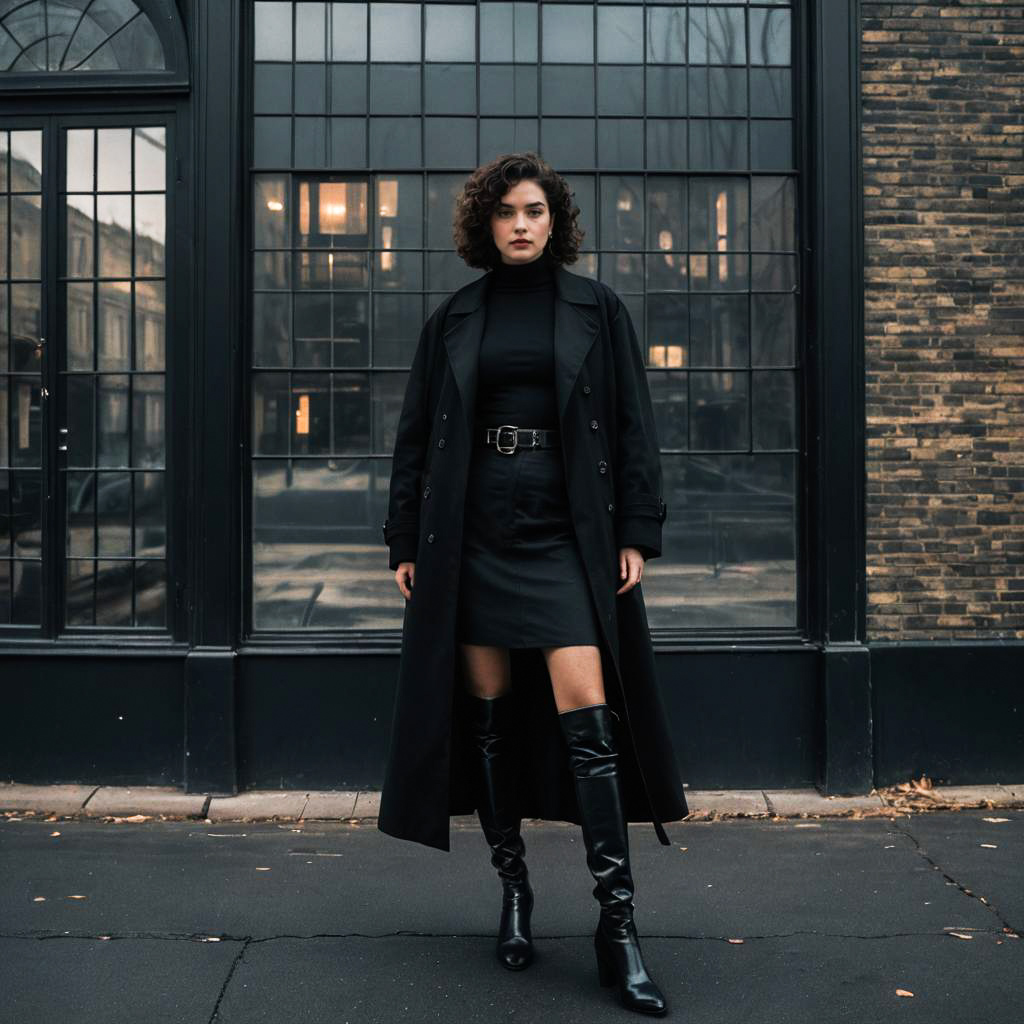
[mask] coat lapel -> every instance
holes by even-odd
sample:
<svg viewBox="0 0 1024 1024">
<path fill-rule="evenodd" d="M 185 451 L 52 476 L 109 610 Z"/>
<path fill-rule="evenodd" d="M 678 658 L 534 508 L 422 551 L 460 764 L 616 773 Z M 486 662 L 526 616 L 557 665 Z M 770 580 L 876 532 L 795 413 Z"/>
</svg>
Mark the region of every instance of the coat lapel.
<svg viewBox="0 0 1024 1024">
<path fill-rule="evenodd" d="M 554 323 L 555 380 L 560 423 L 580 369 L 599 331 L 599 321 L 596 314 L 597 297 L 589 281 L 560 265 L 555 268 L 555 300 Z M 453 300 L 444 323 L 443 338 L 462 403 L 467 432 L 471 431 L 476 399 L 480 345 L 485 322 L 486 302 L 491 276 L 488 272 L 459 290 Z"/>
</svg>

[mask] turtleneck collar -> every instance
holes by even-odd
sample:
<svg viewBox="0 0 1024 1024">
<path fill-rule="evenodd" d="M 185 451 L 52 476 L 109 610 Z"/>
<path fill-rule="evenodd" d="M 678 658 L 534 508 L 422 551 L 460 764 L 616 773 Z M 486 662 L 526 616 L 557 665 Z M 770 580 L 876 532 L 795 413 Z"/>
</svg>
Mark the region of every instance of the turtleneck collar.
<svg viewBox="0 0 1024 1024">
<path fill-rule="evenodd" d="M 493 270 L 493 285 L 504 290 L 528 289 L 546 286 L 553 283 L 555 264 L 546 245 L 539 257 L 527 263 L 519 264 L 507 264 L 501 261 Z"/>
</svg>

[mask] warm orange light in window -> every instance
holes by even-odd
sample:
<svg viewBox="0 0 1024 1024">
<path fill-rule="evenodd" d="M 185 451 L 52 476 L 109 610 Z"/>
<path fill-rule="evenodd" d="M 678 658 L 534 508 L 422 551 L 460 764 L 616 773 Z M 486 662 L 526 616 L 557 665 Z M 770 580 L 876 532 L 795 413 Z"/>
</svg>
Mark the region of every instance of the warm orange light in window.
<svg viewBox="0 0 1024 1024">
<path fill-rule="evenodd" d="M 299 395 L 297 411 L 296 412 L 296 433 L 302 435 L 309 435 L 309 395 Z"/>
</svg>

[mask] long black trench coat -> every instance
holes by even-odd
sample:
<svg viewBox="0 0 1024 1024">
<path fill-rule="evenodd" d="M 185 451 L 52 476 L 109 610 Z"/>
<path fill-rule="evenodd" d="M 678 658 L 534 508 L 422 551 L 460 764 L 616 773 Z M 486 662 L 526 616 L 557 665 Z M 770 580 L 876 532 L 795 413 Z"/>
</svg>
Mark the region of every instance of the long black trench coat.
<svg viewBox="0 0 1024 1024">
<path fill-rule="evenodd" d="M 474 764 L 468 744 L 467 705 L 455 633 L 466 487 L 472 451 L 470 431 L 474 416 L 479 352 L 491 275 L 486 273 L 445 298 L 422 326 L 398 423 L 384 533 L 392 571 L 403 561 L 416 562 L 412 596 L 405 602 L 402 651 L 378 826 L 384 833 L 450 852 L 450 815 L 474 813 Z M 653 821 L 659 842 L 669 843 L 661 822 L 679 820 L 688 811 L 657 680 L 641 583 L 619 596 L 618 554 L 620 547 L 636 547 L 648 558 L 659 556 L 666 510 L 655 422 L 640 347 L 629 313 L 610 286 L 555 267 L 554 348 L 561 443 L 571 514 L 602 632 L 601 657 L 607 702 L 618 714 L 619 763 L 627 821 Z M 512 649 L 512 683 L 521 757 L 519 808 L 523 817 L 582 823 L 547 666 L 539 649 Z"/>
</svg>

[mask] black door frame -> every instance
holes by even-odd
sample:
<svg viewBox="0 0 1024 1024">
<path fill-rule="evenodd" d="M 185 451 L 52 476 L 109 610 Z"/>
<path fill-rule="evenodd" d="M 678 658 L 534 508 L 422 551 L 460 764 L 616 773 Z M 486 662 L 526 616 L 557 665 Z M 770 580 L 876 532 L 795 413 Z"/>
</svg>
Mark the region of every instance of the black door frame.
<svg viewBox="0 0 1024 1024">
<path fill-rule="evenodd" d="M 187 439 L 178 410 L 187 399 L 190 362 L 188 348 L 188 264 L 180 244 L 189 207 L 180 194 L 179 167 L 188 156 L 187 125 L 183 131 L 184 105 L 180 100 L 126 95 L 65 95 L 49 93 L 37 96 L 19 96 L 8 99 L 0 125 L 20 130 L 37 128 L 43 131 L 42 292 L 42 334 L 46 338 L 42 383 L 47 393 L 42 416 L 43 488 L 43 606 L 40 627 L 5 627 L 2 640 L 16 647 L 53 644 L 92 647 L 144 647 L 186 641 L 187 626 L 178 610 L 185 582 L 183 532 L 185 521 L 184 507 L 172 497 L 188 477 Z M 168 626 L 167 630 L 88 627 L 63 630 L 63 606 L 64 512 L 56 506 L 60 495 L 57 447 L 62 405 L 58 362 L 61 300 L 58 280 L 64 236 L 60 227 L 62 130 L 77 127 L 123 127 L 143 124 L 166 125 L 168 144 L 167 215 L 166 423 Z"/>
</svg>

